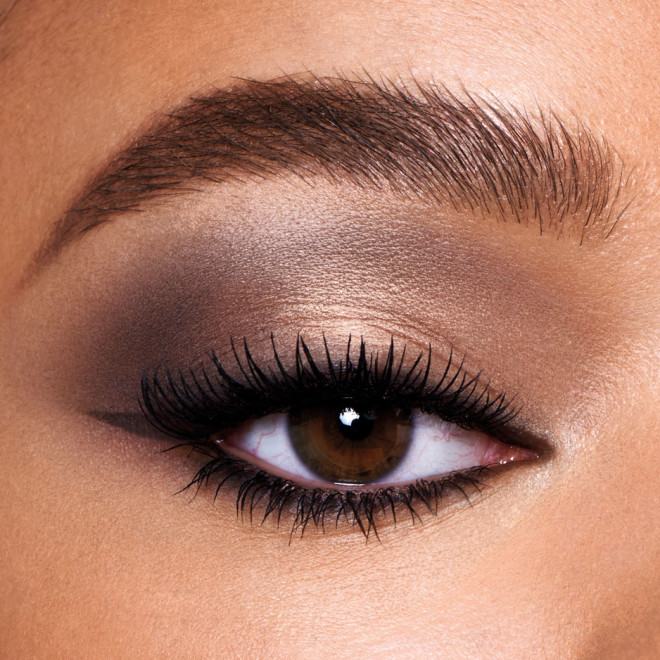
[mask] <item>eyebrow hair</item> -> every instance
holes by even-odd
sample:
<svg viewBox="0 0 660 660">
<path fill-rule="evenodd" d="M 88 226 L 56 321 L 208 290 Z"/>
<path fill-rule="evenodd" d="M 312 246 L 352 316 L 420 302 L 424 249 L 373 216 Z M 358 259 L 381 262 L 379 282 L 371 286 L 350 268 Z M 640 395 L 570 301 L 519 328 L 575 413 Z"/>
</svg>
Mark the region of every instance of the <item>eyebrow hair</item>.
<svg viewBox="0 0 660 660">
<path fill-rule="evenodd" d="M 429 200 L 437 204 L 526 224 L 534 222 L 540 234 L 551 230 L 577 235 L 582 242 L 587 231 L 598 228 L 601 235 L 608 237 L 631 201 L 623 195 L 631 176 L 614 150 L 576 117 L 571 128 L 554 113 L 537 108 L 534 114 L 461 90 L 460 95 L 437 85 L 336 77 L 318 78 L 311 75 L 303 79 L 289 76 L 269 81 L 238 79 L 235 85 L 192 100 L 181 108 L 158 119 L 154 126 L 111 160 L 56 225 L 37 256 L 37 261 L 46 260 L 77 236 L 100 225 L 117 213 L 141 211 L 157 202 L 197 191 L 200 182 L 225 183 L 293 174 L 307 181 L 318 175 L 337 183 L 348 182 L 362 186 L 387 187 L 397 194 Z"/>
</svg>

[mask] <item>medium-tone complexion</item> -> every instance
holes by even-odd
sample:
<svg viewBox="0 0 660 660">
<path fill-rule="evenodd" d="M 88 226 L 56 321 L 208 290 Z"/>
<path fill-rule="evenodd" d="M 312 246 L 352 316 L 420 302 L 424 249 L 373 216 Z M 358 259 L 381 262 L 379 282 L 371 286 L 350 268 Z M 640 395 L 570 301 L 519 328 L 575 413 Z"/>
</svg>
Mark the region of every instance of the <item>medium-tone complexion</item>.
<svg viewBox="0 0 660 660">
<path fill-rule="evenodd" d="M 658 10 L 653 2 L 353 1 L 94 2 L 23 0 L 0 3 L 0 402 L 0 646 L 7 657 L 336 657 L 655 658 L 660 654 L 660 494 L 657 459 L 660 438 L 660 249 Z M 219 476 L 185 491 L 207 459 L 166 436 L 153 425 L 203 428 L 193 440 L 238 446 L 256 420 L 292 407 L 314 429 L 313 405 L 328 406 L 327 382 L 321 403 L 309 402 L 314 364 L 332 377 L 343 420 L 372 410 L 354 376 L 347 396 L 338 373 L 350 364 L 387 364 L 389 347 L 402 374 L 428 364 L 427 383 L 451 383 L 442 400 L 446 417 L 459 408 L 450 395 L 463 381 L 478 400 L 456 411 L 455 444 L 471 432 L 483 448 L 512 445 L 511 455 L 474 484 L 466 477 L 433 498 L 371 511 L 340 484 L 324 510 L 310 497 L 272 505 L 275 488 L 246 504 L 230 481 L 216 493 Z M 270 373 L 290 383 L 290 402 L 266 411 L 268 394 L 240 395 L 242 422 L 230 406 L 208 383 L 263 382 Z M 376 429 L 410 423 L 389 389 L 384 399 L 398 410 Z M 203 414 L 181 401 L 192 391 L 207 405 Z M 501 426 L 487 426 L 488 411 L 502 404 Z"/>
</svg>

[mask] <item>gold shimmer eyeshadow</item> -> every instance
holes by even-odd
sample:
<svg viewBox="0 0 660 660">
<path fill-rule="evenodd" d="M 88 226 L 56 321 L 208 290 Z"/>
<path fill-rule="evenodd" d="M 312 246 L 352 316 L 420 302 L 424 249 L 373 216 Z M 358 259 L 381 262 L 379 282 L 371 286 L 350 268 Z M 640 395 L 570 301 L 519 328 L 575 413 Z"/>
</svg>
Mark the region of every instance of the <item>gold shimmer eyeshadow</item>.
<svg viewBox="0 0 660 660">
<path fill-rule="evenodd" d="M 209 194 L 194 202 L 154 208 L 141 214 L 140 225 L 119 219 L 72 246 L 66 264 L 51 264 L 58 274 L 56 288 L 45 277 L 35 303 L 43 315 L 57 314 L 58 322 L 32 342 L 49 366 L 42 385 L 50 383 L 57 396 L 75 400 L 78 408 L 108 414 L 138 409 L 137 399 L 142 372 L 164 363 L 185 370 L 202 362 L 213 350 L 223 358 L 230 354 L 230 341 L 247 338 L 255 356 L 269 355 L 271 334 L 291 351 L 299 334 L 317 342 L 325 335 L 332 344 L 341 345 L 349 334 L 386 349 L 391 339 L 420 351 L 432 344 L 441 353 L 452 345 L 474 372 L 484 370 L 496 386 L 516 394 L 539 421 L 563 400 L 565 389 L 580 380 L 574 354 L 565 352 L 568 344 L 583 356 L 600 350 L 601 333 L 608 334 L 596 297 L 592 309 L 573 303 L 568 282 L 551 270 L 544 270 L 543 258 L 552 263 L 561 251 L 554 242 L 540 252 L 525 251 L 540 238 L 526 231 L 525 248 L 516 247 L 516 227 L 502 226 L 484 234 L 470 221 L 457 225 L 455 219 L 421 204 L 397 204 L 381 196 L 366 197 L 362 190 L 272 184 L 253 187 L 249 196 L 239 184 L 230 193 Z M 553 364 L 552 371 L 529 371 L 529 362 Z M 600 332 L 593 332 L 594 317 L 599 320 Z"/>
</svg>

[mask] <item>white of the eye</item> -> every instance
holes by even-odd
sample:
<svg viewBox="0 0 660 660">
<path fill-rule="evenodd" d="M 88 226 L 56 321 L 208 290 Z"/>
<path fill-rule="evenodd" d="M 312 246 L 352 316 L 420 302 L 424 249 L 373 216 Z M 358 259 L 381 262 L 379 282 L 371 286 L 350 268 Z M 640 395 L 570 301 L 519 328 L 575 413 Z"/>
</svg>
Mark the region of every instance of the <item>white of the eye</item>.
<svg viewBox="0 0 660 660">
<path fill-rule="evenodd" d="M 373 482 L 378 484 L 391 483 L 404 483 L 438 476 L 483 465 L 488 448 L 496 441 L 479 431 L 464 429 L 453 423 L 447 422 L 438 417 L 415 410 L 412 414 L 412 428 L 409 448 L 399 464 L 391 471 L 380 479 Z"/>
<path fill-rule="evenodd" d="M 295 480 L 300 479 L 317 482 L 319 478 L 304 464 L 292 447 L 288 429 L 288 413 L 278 413 L 265 416 L 254 421 L 247 427 L 242 427 L 240 431 L 228 438 L 232 453 L 236 454 L 240 457 L 275 475 Z"/>
<path fill-rule="evenodd" d="M 399 464 L 387 474 L 368 484 L 389 485 L 404 484 L 478 466 L 484 465 L 486 453 L 495 441 L 479 431 L 463 429 L 438 417 L 415 410 L 412 414 L 411 440 L 408 450 Z M 261 418 L 227 438 L 231 452 L 275 475 L 317 486 L 329 485 L 313 473 L 298 456 L 292 446 L 288 431 L 287 413 L 278 413 Z"/>
</svg>

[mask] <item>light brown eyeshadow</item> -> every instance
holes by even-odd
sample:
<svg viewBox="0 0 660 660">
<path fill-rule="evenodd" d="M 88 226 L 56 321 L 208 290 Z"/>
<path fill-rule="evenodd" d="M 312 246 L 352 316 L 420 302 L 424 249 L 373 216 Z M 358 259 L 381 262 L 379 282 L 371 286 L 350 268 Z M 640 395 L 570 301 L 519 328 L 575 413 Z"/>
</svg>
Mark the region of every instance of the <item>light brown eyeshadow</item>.
<svg viewBox="0 0 660 660">
<path fill-rule="evenodd" d="M 564 270 L 559 275 L 543 264 L 530 235 L 523 244 L 515 226 L 481 234 L 476 223 L 447 221 L 423 204 L 394 205 L 385 197 L 369 199 L 363 191 L 325 189 L 250 187 L 249 193 L 238 185 L 231 195 L 212 196 L 187 206 L 152 209 L 138 224 L 118 221 L 70 249 L 68 258 L 53 266 L 53 279 L 45 272 L 33 302 L 45 324 L 27 340 L 41 369 L 41 384 L 85 410 L 136 409 L 141 373 L 163 362 L 182 368 L 195 364 L 211 350 L 227 354 L 230 338 L 247 337 L 253 350 L 269 355 L 270 333 L 274 333 L 284 354 L 291 352 L 299 331 L 318 343 L 323 333 L 342 346 L 350 332 L 385 350 L 390 338 L 417 348 L 432 344 L 445 351 L 451 343 L 475 369 L 536 407 L 538 416 L 557 407 L 568 392 L 578 391 L 590 358 L 612 343 L 611 311 L 598 296 L 575 296 Z M 549 241 L 546 261 L 561 257 L 563 247 Z M 552 365 L 542 370 L 530 369 L 534 364 Z"/>
</svg>

